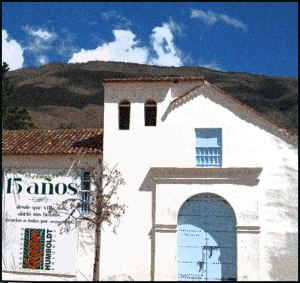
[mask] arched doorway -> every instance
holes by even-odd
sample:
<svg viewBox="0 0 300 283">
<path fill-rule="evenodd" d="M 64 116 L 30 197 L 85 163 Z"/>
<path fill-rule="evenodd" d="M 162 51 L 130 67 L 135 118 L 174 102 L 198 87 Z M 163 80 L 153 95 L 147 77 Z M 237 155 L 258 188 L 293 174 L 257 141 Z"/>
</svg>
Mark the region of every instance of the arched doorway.
<svg viewBox="0 0 300 283">
<path fill-rule="evenodd" d="M 228 203 L 222 198 L 216 195 L 210 194 L 200 194 L 189 199 L 182 205 L 179 211 L 177 222 L 178 226 L 177 231 L 177 281 L 235 281 L 237 277 L 236 272 L 236 219 L 234 211 Z"/>
</svg>

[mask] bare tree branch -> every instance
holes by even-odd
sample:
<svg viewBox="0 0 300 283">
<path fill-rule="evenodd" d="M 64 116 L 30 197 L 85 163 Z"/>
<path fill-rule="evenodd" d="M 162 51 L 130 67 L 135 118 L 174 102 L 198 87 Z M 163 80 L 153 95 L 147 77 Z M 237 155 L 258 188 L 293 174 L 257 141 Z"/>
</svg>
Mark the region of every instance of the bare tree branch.
<svg viewBox="0 0 300 283">
<path fill-rule="evenodd" d="M 81 211 L 83 204 L 81 200 L 81 194 L 83 190 L 77 194 L 77 198 L 72 198 L 65 200 L 49 211 L 49 213 L 62 213 L 67 215 L 66 219 L 59 223 L 61 233 L 64 232 L 69 232 L 77 227 L 78 223 L 82 221 L 87 221 L 87 228 L 95 228 L 95 237 L 96 241 L 95 250 L 95 257 L 93 281 L 99 281 L 99 271 L 100 249 L 100 236 L 102 223 L 106 222 L 109 226 L 113 225 L 113 232 L 116 233 L 116 229 L 120 223 L 120 218 L 125 212 L 127 206 L 116 203 L 111 203 L 114 196 L 117 196 L 117 189 L 125 183 L 121 173 L 115 169 L 117 165 L 114 166 L 113 169 L 109 169 L 107 165 L 103 165 L 100 157 L 94 169 L 90 167 L 90 180 L 93 185 L 90 192 L 86 191 L 86 196 L 90 198 L 89 214 L 82 214 Z M 75 161 L 74 161 L 71 169 L 76 167 L 80 163 L 80 159 L 76 166 Z M 117 221 L 112 221 L 113 218 Z M 72 225 L 74 228 L 70 229 Z"/>
</svg>

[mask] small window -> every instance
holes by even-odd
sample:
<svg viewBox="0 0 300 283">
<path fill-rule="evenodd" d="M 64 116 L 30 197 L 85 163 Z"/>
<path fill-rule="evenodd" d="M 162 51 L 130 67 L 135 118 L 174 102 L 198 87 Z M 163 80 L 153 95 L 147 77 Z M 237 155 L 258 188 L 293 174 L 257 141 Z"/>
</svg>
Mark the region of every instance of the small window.
<svg viewBox="0 0 300 283">
<path fill-rule="evenodd" d="M 122 130 L 129 130 L 130 118 L 130 102 L 127 100 L 123 100 L 119 105 L 119 129 Z"/>
<path fill-rule="evenodd" d="M 210 167 L 213 166 L 218 167 L 222 166 L 222 129 L 195 129 L 196 137 L 196 166 L 206 166 Z"/>
<path fill-rule="evenodd" d="M 148 100 L 145 104 L 145 126 L 156 126 L 157 108 L 157 103 L 153 100 Z"/>
<path fill-rule="evenodd" d="M 90 171 L 84 170 L 83 170 L 81 174 L 81 213 L 84 214 L 89 214 L 90 212 L 91 199 L 90 195 L 91 191 L 91 180 Z"/>
</svg>

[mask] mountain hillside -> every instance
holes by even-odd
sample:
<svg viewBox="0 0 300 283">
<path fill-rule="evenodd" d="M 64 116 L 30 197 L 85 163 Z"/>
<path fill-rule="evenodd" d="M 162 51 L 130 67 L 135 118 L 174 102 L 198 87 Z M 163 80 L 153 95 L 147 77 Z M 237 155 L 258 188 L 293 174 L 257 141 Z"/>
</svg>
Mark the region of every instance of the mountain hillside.
<svg viewBox="0 0 300 283">
<path fill-rule="evenodd" d="M 61 123 L 75 122 L 81 128 L 88 128 L 103 127 L 103 107 L 104 89 L 102 83 L 103 79 L 112 78 L 119 78 L 169 76 L 203 76 L 205 80 L 215 85 L 235 98 L 292 132 L 298 134 L 298 79 L 287 77 L 276 77 L 252 74 L 215 71 L 200 67 L 162 67 L 130 63 L 114 62 L 93 61 L 86 63 L 78 63 L 74 64 L 54 62 L 40 67 L 31 67 L 7 72 L 15 86 L 15 92 L 19 95 L 14 105 L 27 108 L 32 117 L 36 128 L 43 129 L 56 127 Z"/>
</svg>

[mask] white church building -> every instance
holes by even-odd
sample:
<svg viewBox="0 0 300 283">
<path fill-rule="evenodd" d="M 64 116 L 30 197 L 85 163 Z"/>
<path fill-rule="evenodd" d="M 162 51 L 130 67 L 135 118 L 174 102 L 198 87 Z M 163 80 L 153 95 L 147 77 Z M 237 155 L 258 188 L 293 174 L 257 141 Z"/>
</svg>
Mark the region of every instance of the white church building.
<svg viewBox="0 0 300 283">
<path fill-rule="evenodd" d="M 103 160 L 112 167 L 117 164 L 117 169 L 122 172 L 126 185 L 118 190 L 119 203 L 128 206 L 115 233 L 105 223 L 101 232 L 100 279 L 156 281 L 164 280 L 173 281 L 265 281 L 298 280 L 298 136 L 286 130 L 206 81 L 201 77 L 157 77 L 159 78 L 104 79 L 104 105 Z M 93 235 L 78 233 L 74 265 L 70 267 L 67 275 L 61 270 L 57 276 L 54 271 L 46 276 L 44 270 L 22 272 L 18 269 L 1 273 L 4 280 L 77 280 L 92 280 L 93 248 Z M 24 171 L 38 167 L 47 170 L 58 168 L 68 168 L 68 159 L 77 153 L 66 150 L 58 156 L 59 150 L 50 155 L 42 151 L 38 156 L 33 150 L 23 154 L 18 147 L 13 147 L 15 140 L 9 132 L 2 158 L 2 167 L 4 171 L 21 165 Z M 73 178 L 60 181 L 70 185 L 54 185 L 58 195 L 62 192 L 72 193 L 72 184 L 82 185 L 82 180 L 77 181 Z M 95 160 L 101 151 L 94 150 L 81 165 L 83 172 L 88 169 L 88 163 Z M 30 224 L 22 233 L 33 233 L 34 224 Z M 60 130 L 70 137 L 78 130 Z M 87 137 L 100 136 L 99 130 Z M 5 180 L 4 189 L 7 193 L 8 180 Z M 42 228 L 37 236 L 44 236 Z M 62 165 L 58 166 L 57 160 L 61 160 Z M 66 144 L 73 139 L 66 138 Z M 79 138 L 84 138 L 83 131 Z"/>
</svg>

